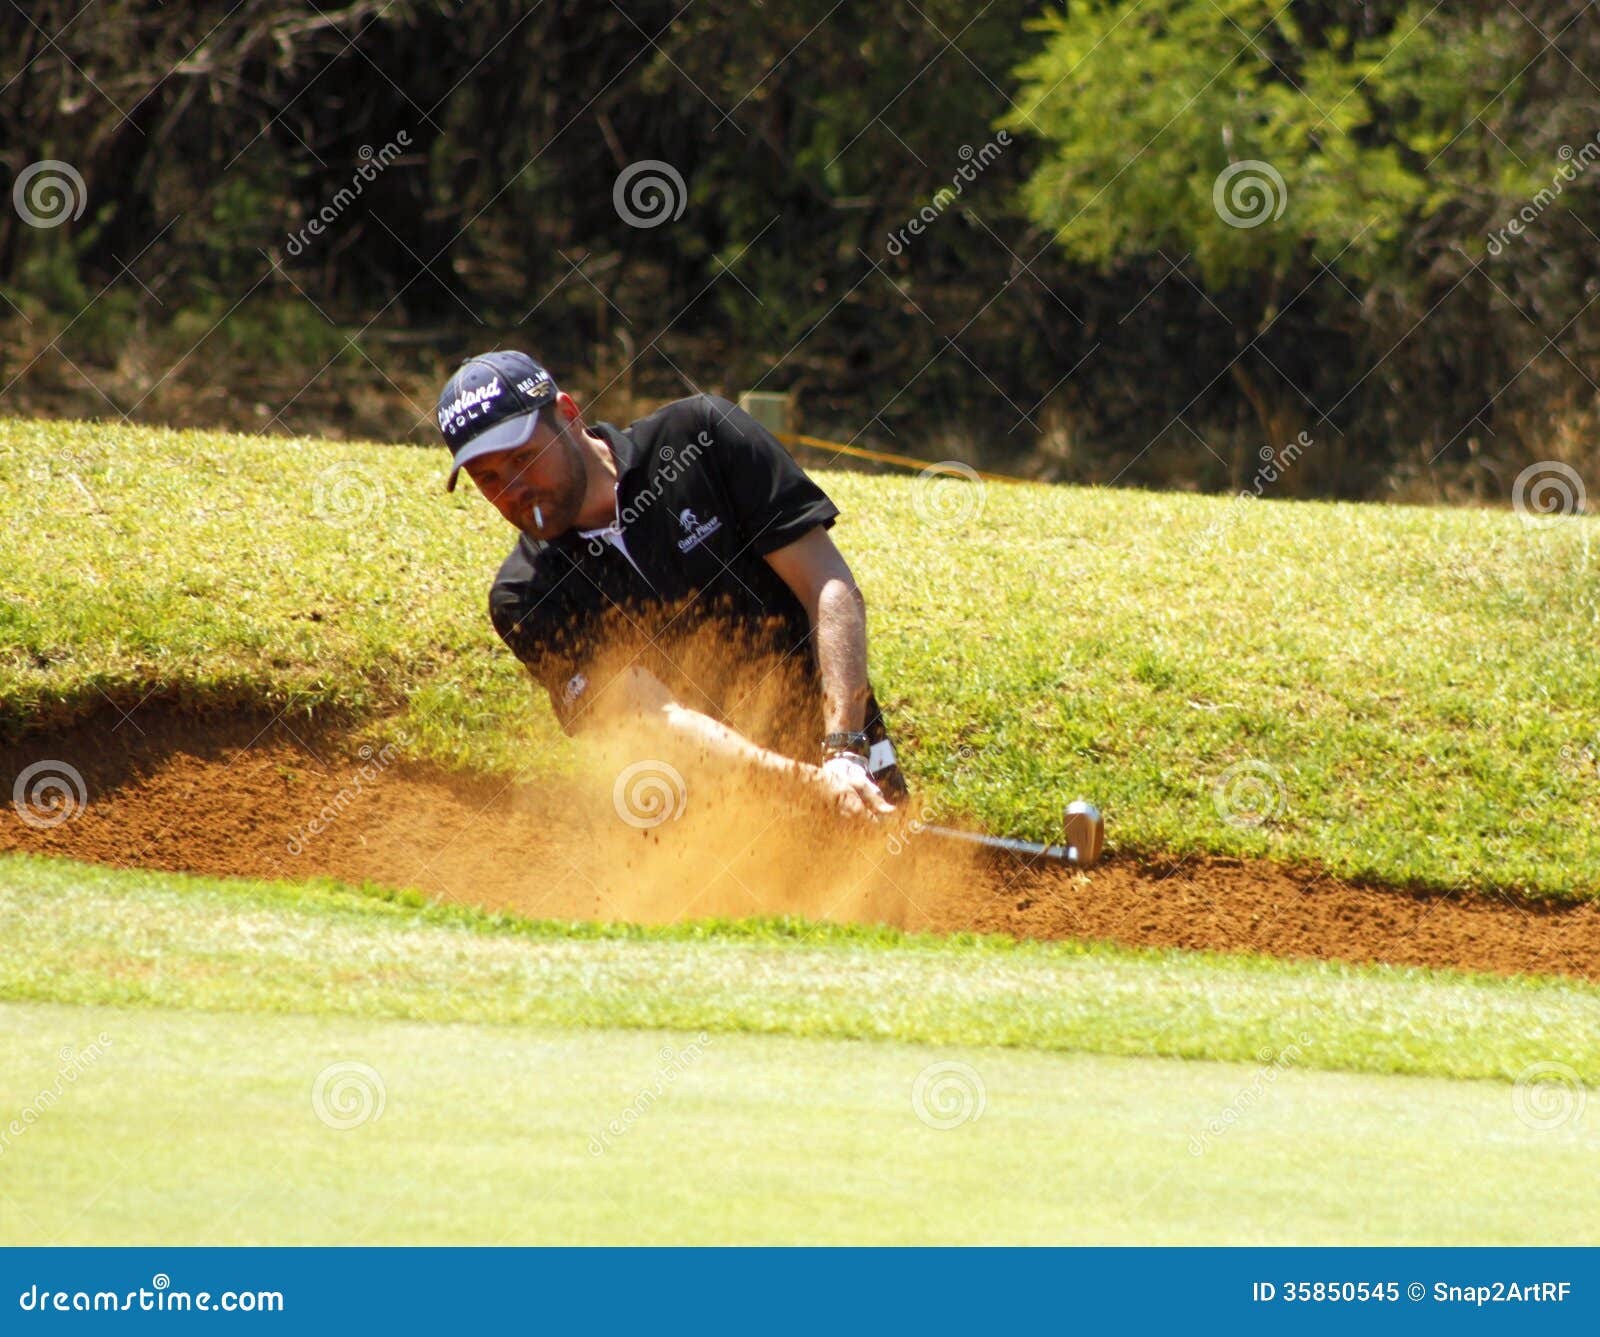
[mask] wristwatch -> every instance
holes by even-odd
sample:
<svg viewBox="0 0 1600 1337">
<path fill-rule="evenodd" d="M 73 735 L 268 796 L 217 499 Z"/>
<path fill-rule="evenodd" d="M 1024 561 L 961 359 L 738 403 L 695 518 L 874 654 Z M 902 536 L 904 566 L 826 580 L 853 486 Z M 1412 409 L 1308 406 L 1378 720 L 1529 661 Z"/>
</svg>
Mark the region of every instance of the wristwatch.
<svg viewBox="0 0 1600 1337">
<path fill-rule="evenodd" d="M 865 767 L 870 751 L 870 743 L 866 732 L 854 731 L 852 732 L 835 732 L 825 735 L 822 744 L 822 755 L 825 762 L 839 756 L 848 756 L 859 759 Z"/>
</svg>

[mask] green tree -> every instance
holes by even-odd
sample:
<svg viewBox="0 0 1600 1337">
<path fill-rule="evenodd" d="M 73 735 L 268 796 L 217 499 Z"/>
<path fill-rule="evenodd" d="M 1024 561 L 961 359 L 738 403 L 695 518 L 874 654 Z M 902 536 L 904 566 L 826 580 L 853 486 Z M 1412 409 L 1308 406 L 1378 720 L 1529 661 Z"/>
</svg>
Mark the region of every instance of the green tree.
<svg viewBox="0 0 1600 1337">
<path fill-rule="evenodd" d="M 1497 19 L 1444 18 L 1424 4 L 1288 4 L 1267 0 L 1091 0 L 1040 20 L 1046 45 L 1017 71 L 1023 85 L 1006 127 L 1042 139 L 1050 151 L 1022 190 L 1026 210 L 1073 259 L 1098 268 L 1159 251 L 1186 265 L 1229 310 L 1238 342 L 1228 372 L 1252 408 L 1269 445 L 1283 446 L 1315 418 L 1303 394 L 1264 364 L 1258 342 L 1325 266 L 1345 281 L 1368 286 L 1404 269 L 1416 250 L 1419 226 L 1481 189 L 1510 193 L 1533 186 L 1540 175 L 1508 153 L 1484 154 L 1484 133 L 1461 134 L 1511 83 L 1505 65 L 1515 47 Z M 1323 470 L 1342 468 L 1343 446 L 1323 454 Z M 1354 336 L 1360 304 L 1346 302 Z"/>
</svg>

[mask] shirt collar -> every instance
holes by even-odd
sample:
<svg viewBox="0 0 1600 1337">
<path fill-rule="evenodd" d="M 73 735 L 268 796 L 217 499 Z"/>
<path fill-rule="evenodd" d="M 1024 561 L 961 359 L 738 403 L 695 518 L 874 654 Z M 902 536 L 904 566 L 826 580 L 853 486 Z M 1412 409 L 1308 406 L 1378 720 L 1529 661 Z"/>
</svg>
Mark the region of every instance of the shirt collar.
<svg viewBox="0 0 1600 1337">
<path fill-rule="evenodd" d="M 628 457 L 632 455 L 632 440 L 627 434 L 606 423 L 596 423 L 593 429 L 607 444 L 612 451 L 617 470 L 617 478 L 614 488 L 614 515 L 610 522 L 594 528 L 576 530 L 578 537 L 585 540 L 621 534 L 620 514 L 623 477 L 631 463 Z"/>
<path fill-rule="evenodd" d="M 595 423 L 592 429 L 611 449 L 618 471 L 618 482 L 620 491 L 624 477 L 645 462 L 641 459 L 640 448 L 629 429 L 620 429 L 609 423 Z"/>
</svg>

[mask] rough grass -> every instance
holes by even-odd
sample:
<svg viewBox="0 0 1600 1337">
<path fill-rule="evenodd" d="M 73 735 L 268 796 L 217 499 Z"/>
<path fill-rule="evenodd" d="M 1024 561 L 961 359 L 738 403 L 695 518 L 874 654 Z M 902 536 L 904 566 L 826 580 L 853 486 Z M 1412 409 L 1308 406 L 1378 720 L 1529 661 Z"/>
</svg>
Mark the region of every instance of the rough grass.
<svg viewBox="0 0 1600 1337">
<path fill-rule="evenodd" d="M 1600 805 L 1593 754 L 1600 686 L 1591 664 L 1600 593 L 1594 518 L 1525 519 L 1509 513 L 1277 502 L 823 474 L 846 515 L 835 531 L 870 599 L 873 672 L 920 787 L 996 830 L 1052 835 L 1063 798 L 1090 794 L 1105 808 L 1115 847 L 1315 859 L 1336 873 L 1437 886 L 1462 883 L 1553 896 L 1593 896 L 1600 862 Z M 500 771 L 570 764 L 571 754 L 486 622 L 485 588 L 512 535 L 478 496 L 442 492 L 443 451 L 57 423 L 0 420 L 0 728 L 14 731 L 155 695 L 204 705 L 246 700 L 301 714 L 347 711 L 376 730 L 404 730 L 409 750 L 451 766 Z"/>
<path fill-rule="evenodd" d="M 989 938 L 908 936 L 892 930 L 767 920 L 652 928 L 532 922 L 433 904 L 414 896 L 322 884 L 298 886 L 113 869 L 11 855 L 0 861 L 0 1000 L 523 1026 L 666 1029 L 1261 1062 L 1289 1053 L 1294 1067 L 1515 1080 L 1537 1064 L 1556 1064 L 1575 1081 L 1600 1082 L 1600 989 L 1564 980 L 1501 979 L 1425 971 Z"/>
</svg>

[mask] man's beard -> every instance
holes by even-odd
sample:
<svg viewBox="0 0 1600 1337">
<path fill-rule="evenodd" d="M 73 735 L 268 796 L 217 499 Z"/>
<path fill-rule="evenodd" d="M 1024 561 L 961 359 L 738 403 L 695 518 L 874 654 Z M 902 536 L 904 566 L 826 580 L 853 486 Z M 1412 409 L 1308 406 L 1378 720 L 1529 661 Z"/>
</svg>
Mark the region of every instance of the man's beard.
<svg viewBox="0 0 1600 1337">
<path fill-rule="evenodd" d="M 569 441 L 564 431 L 545 448 L 558 451 L 566 466 L 565 476 L 552 493 L 538 502 L 543 522 L 543 533 L 534 529 L 531 508 L 522 527 L 529 537 L 537 539 L 552 538 L 573 529 L 585 497 L 587 477 L 582 453 Z"/>
</svg>

